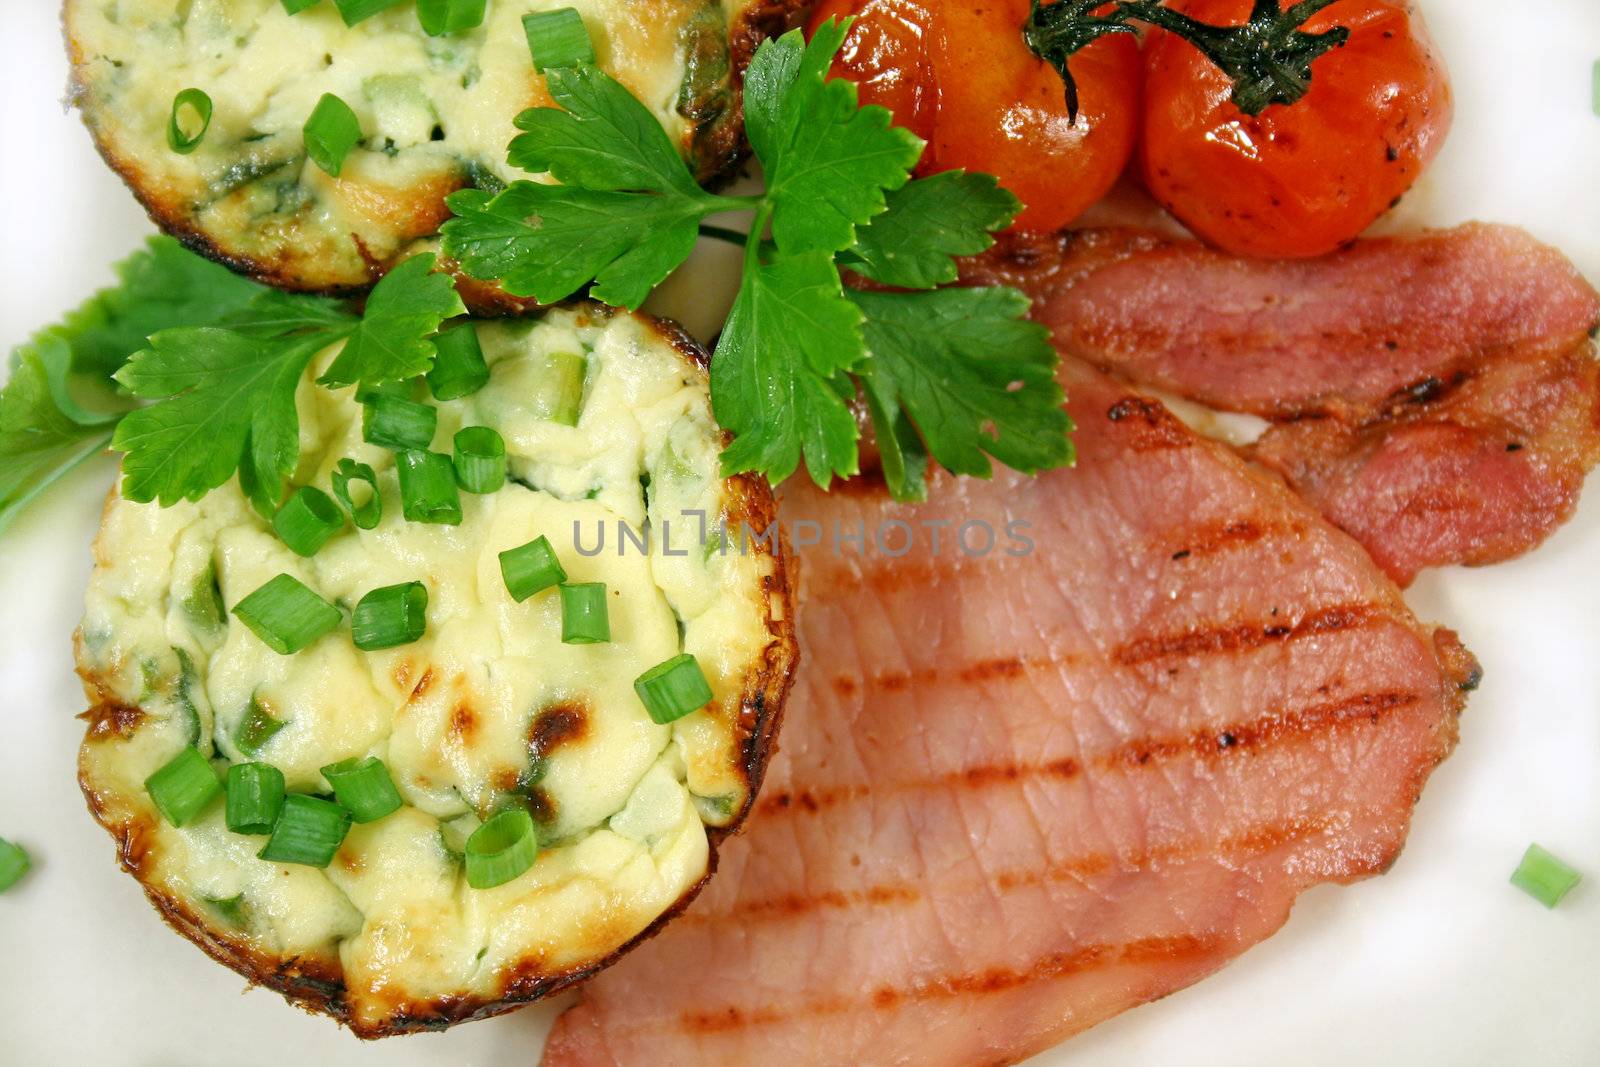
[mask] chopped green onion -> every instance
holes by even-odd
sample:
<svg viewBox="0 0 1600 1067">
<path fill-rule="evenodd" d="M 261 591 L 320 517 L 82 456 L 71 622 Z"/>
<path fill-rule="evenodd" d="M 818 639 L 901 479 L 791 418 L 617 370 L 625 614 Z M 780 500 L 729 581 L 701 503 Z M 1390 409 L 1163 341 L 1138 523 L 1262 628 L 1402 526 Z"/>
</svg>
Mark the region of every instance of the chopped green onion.
<svg viewBox="0 0 1600 1067">
<path fill-rule="evenodd" d="M 282 4 L 287 13 L 293 15 L 314 5 L 320 2 L 320 0 L 282 0 Z"/>
<path fill-rule="evenodd" d="M 352 618 L 353 644 L 365 651 L 376 651 L 413 643 L 424 635 L 426 628 L 426 613 L 429 597 L 427 589 L 421 582 L 415 581 L 375 589 L 364 595 L 357 605 Z"/>
<path fill-rule="evenodd" d="M 475 889 L 489 889 L 506 883 L 518 877 L 532 867 L 538 852 L 538 839 L 532 819 L 527 810 L 522 808 L 510 808 L 493 816 L 470 835 L 465 846 L 465 865 L 468 884 Z"/>
<path fill-rule="evenodd" d="M 346 808 L 355 823 L 368 823 L 381 819 L 402 807 L 402 800 L 384 763 L 375 756 L 363 759 L 351 758 L 321 768 L 321 772 L 330 784 L 339 804 Z"/>
<path fill-rule="evenodd" d="M 346 26 L 353 26 L 366 19 L 387 9 L 398 5 L 403 0 L 334 0 Z"/>
<path fill-rule="evenodd" d="M 487 0 L 416 0 L 419 20 L 425 32 L 432 36 L 437 36 L 472 29 L 482 24 Z"/>
<path fill-rule="evenodd" d="M 372 403 L 380 396 L 396 396 L 410 400 L 414 395 L 414 379 L 384 381 L 375 383 L 361 382 L 356 385 L 354 396 L 357 402 L 364 405 Z"/>
<path fill-rule="evenodd" d="M 243 755 L 253 759 L 274 735 L 284 728 L 286 723 L 273 717 L 259 701 L 253 698 L 233 735 L 234 744 Z"/>
<path fill-rule="evenodd" d="M 28 853 L 21 847 L 0 837 L 0 892 L 4 892 L 17 883 L 30 868 L 31 862 Z"/>
<path fill-rule="evenodd" d="M 1511 882 L 1548 908 L 1554 908 L 1581 879 L 1581 873 L 1568 865 L 1535 843 L 1528 847 L 1518 867 L 1511 877 Z"/>
<path fill-rule="evenodd" d="M 569 644 L 591 644 L 611 641 L 606 600 L 606 586 L 602 583 L 586 583 L 564 584 L 560 585 L 562 607 L 562 641 Z"/>
<path fill-rule="evenodd" d="M 182 750 L 160 769 L 146 779 L 145 786 L 155 806 L 174 827 L 182 827 L 199 815 L 224 789 L 207 758 L 192 746 Z"/>
<path fill-rule="evenodd" d="M 653 721 L 659 724 L 668 724 L 703 707 L 713 699 L 712 690 L 695 656 L 684 652 L 650 669 L 636 679 L 634 687 Z"/>
<path fill-rule="evenodd" d="M 475 494 L 485 494 L 497 492 L 505 483 L 507 470 L 506 447 L 503 437 L 491 427 L 475 426 L 462 429 L 454 437 L 455 452 L 454 459 L 457 481 L 462 489 Z"/>
<path fill-rule="evenodd" d="M 254 762 L 230 766 L 227 776 L 225 817 L 228 829 L 236 833 L 254 835 L 269 834 L 274 827 L 285 798 L 285 777 L 279 769 L 265 763 Z"/>
<path fill-rule="evenodd" d="M 541 73 L 548 69 L 578 66 L 582 63 L 594 63 L 596 58 L 590 37 L 579 14 L 575 9 L 568 7 L 551 11 L 525 15 L 522 19 L 534 67 Z"/>
<path fill-rule="evenodd" d="M 457 399 L 476 393 L 488 382 L 490 375 L 475 327 L 469 323 L 436 334 L 432 340 L 437 353 L 433 367 L 427 372 L 426 379 L 435 398 L 441 401 Z"/>
<path fill-rule="evenodd" d="M 378 394 L 365 407 L 363 418 L 363 440 L 398 451 L 412 449 L 426 450 L 431 443 L 437 427 L 437 409 L 430 405 L 409 400 L 398 396 Z"/>
<path fill-rule="evenodd" d="M 567 576 L 546 536 L 542 535 L 532 542 L 500 553 L 499 558 L 503 578 L 507 589 L 514 600 L 520 602 L 539 592 L 565 582 Z"/>
<path fill-rule="evenodd" d="M 278 510 L 273 519 L 274 530 L 287 547 L 300 556 L 313 557 L 332 536 L 342 528 L 345 517 L 331 497 L 314 487 L 301 487 L 295 491 Z"/>
<path fill-rule="evenodd" d="M 170 149 L 180 154 L 188 154 L 194 151 L 204 139 L 213 114 L 213 102 L 207 93 L 197 88 L 187 88 L 176 94 L 170 112 L 167 136 Z M 191 136 L 184 132 L 183 112 L 186 107 L 199 122 L 199 129 Z"/>
<path fill-rule="evenodd" d="M 304 126 L 303 134 L 304 145 L 308 155 L 323 171 L 335 178 L 339 177 L 346 154 L 363 138 L 359 120 L 352 109 L 343 100 L 331 93 L 324 93 Z M 346 5 L 340 2 L 341 13 Z M 351 20 L 346 16 L 347 25 Z"/>
<path fill-rule="evenodd" d="M 258 854 L 259 858 L 272 862 L 298 864 L 320 868 L 328 866 L 348 832 L 351 822 L 350 814 L 336 803 L 304 794 L 289 794 L 284 801 L 268 842 Z"/>
<path fill-rule="evenodd" d="M 452 461 L 445 455 L 428 451 L 411 450 L 398 453 L 397 463 L 403 515 L 409 521 L 455 525 L 462 521 L 462 509 Z"/>
<path fill-rule="evenodd" d="M 375 472 L 370 465 L 343 458 L 338 463 L 332 477 L 332 486 L 334 494 L 359 529 L 368 530 L 375 528 L 381 519 L 383 504 Z M 360 503 L 356 502 L 350 490 L 350 483 L 356 481 L 365 482 L 370 488 L 370 493 Z"/>
<path fill-rule="evenodd" d="M 214 634 L 226 627 L 226 614 L 216 576 L 214 560 L 208 562 L 204 570 L 195 580 L 189 592 L 181 602 L 183 612 L 194 628 L 203 634 Z"/>
<path fill-rule="evenodd" d="M 232 612 L 268 646 L 285 655 L 297 652 L 338 626 L 342 618 L 340 610 L 288 574 L 279 574 L 236 604 Z"/>
<path fill-rule="evenodd" d="M 550 373 L 530 399 L 529 411 L 565 426 L 577 426 L 582 412 L 583 392 L 587 370 L 587 359 L 582 355 L 570 352 L 551 352 L 546 357 Z"/>
</svg>

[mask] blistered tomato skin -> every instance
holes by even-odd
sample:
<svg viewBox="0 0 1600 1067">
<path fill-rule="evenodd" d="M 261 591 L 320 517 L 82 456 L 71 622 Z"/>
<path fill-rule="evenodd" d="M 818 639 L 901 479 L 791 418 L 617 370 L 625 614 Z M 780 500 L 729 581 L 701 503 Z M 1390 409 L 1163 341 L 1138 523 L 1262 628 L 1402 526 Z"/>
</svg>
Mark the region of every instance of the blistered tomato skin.
<svg viewBox="0 0 1600 1067">
<path fill-rule="evenodd" d="M 996 0 L 980 5 L 936 0 L 826 0 L 813 15 L 812 29 L 826 19 L 855 15 L 855 21 L 834 64 L 833 74 L 857 83 L 862 101 L 889 107 L 899 123 L 929 142 L 917 169 L 919 176 L 957 168 L 991 173 L 1025 205 L 1013 228 L 1051 231 L 1069 224 L 1110 189 L 1130 159 L 1138 128 L 1141 71 L 1138 46 L 1129 35 L 1117 35 L 1094 42 L 1072 58 L 1071 67 L 1080 88 L 1080 109 L 1075 122 L 1069 120 L 1061 76 L 1029 50 L 1020 32 L 1030 13 L 1028 0 Z"/>
<path fill-rule="evenodd" d="M 1164 31 L 1153 31 L 1145 49 L 1145 112 L 1141 164 L 1147 186 L 1156 199 L 1198 236 L 1227 251 L 1267 258 L 1294 258 L 1321 255 L 1350 241 L 1398 201 L 1440 150 L 1454 111 L 1446 71 L 1420 17 L 1409 4 L 1367 0 L 1338 0 L 1305 23 L 1306 32 L 1319 32 L 1337 25 L 1350 28 L 1349 42 L 1313 62 L 1311 90 L 1294 105 L 1273 105 L 1255 117 L 1245 115 L 1230 102 L 1230 80 L 1188 43 Z M 1189 0 L 1173 5 L 1195 18 L 1214 24 L 1241 24 L 1248 18 L 1252 0 Z"/>
</svg>

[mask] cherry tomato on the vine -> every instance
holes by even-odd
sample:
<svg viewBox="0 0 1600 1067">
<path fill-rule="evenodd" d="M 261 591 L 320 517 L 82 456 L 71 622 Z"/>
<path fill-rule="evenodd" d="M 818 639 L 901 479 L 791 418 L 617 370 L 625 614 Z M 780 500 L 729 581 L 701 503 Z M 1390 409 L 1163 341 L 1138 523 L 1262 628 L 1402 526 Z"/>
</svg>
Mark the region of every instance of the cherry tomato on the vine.
<svg viewBox="0 0 1600 1067">
<path fill-rule="evenodd" d="M 1347 43 L 1314 60 L 1309 92 L 1292 105 L 1272 105 L 1253 118 L 1230 103 L 1231 81 L 1192 45 L 1165 31 L 1153 30 L 1145 48 L 1145 112 L 1141 155 L 1146 183 L 1153 196 L 1196 234 L 1227 251 L 1265 257 L 1302 257 L 1325 253 L 1353 239 L 1397 201 L 1439 151 L 1452 118 L 1452 99 L 1445 71 L 1419 16 L 1405 0 L 1338 0 L 1311 17 L 1302 28 L 1310 34 L 1343 25 L 1351 30 Z M 1245 23 L 1252 9 L 1252 0 L 1179 0 L 1171 6 L 1204 22 L 1226 26 Z"/>
<path fill-rule="evenodd" d="M 1098 39 L 1073 56 L 1071 66 L 1079 88 L 1080 108 L 1075 122 L 1069 121 L 1060 74 L 1030 51 L 1020 32 L 1029 15 L 1029 0 L 823 0 L 813 16 L 812 29 L 827 18 L 856 17 L 833 67 L 833 74 L 857 83 L 861 100 L 892 109 L 899 123 L 929 142 L 916 173 L 923 175 L 957 168 L 994 174 L 1024 205 L 1015 227 L 1051 231 L 1069 223 L 1109 191 L 1130 158 L 1138 127 L 1140 68 L 1138 45 L 1129 34 Z"/>
</svg>

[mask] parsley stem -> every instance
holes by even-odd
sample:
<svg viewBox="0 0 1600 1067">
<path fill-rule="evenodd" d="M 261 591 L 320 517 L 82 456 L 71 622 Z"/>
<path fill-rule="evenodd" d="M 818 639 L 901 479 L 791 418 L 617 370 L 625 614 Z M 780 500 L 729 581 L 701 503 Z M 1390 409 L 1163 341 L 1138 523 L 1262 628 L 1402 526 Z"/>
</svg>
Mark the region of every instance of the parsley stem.
<svg viewBox="0 0 1600 1067">
<path fill-rule="evenodd" d="M 764 242 L 763 238 L 772 215 L 772 205 L 764 199 L 756 208 L 750 231 L 745 238 L 745 251 L 744 274 L 746 279 L 756 273 L 760 266 L 760 253 Z"/>
</svg>

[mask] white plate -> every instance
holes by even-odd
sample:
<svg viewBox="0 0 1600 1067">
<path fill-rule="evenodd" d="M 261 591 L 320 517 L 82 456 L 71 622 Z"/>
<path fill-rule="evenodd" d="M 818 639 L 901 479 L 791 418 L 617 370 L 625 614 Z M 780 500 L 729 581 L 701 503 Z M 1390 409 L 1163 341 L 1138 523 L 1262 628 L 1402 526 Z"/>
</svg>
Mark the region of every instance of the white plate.
<svg viewBox="0 0 1600 1067">
<path fill-rule="evenodd" d="M 1600 493 L 1591 493 L 1577 517 L 1532 557 L 1486 570 L 1427 574 L 1407 597 L 1422 617 L 1456 627 L 1487 670 L 1463 720 L 1460 747 L 1428 784 L 1408 846 L 1391 874 L 1348 888 L 1321 887 L 1302 899 L 1286 929 L 1214 978 L 1155 1005 L 1133 1011 L 1037 1059 L 1039 1065 L 1472 1065 L 1600 1063 L 1600 632 Z M 112 467 L 102 460 L 76 473 L 0 541 L 0 833 L 29 845 L 38 866 L 22 886 L 0 897 L 0 1000 L 6 1007 L 0 1064 L 208 1065 L 533 1065 L 556 1005 L 536 1006 L 494 1021 L 369 1045 L 242 982 L 163 926 L 132 880 L 115 869 L 111 841 L 88 817 L 74 780 L 82 701 L 68 649 L 89 568 L 88 546 Z M 1477 218 L 1515 222 L 1563 248 L 1594 278 L 1600 278 L 1600 119 L 1590 111 L 1591 66 L 1600 55 L 1600 7 L 1591 0 L 1425 0 L 1423 6 L 1451 67 L 1459 108 L 1445 155 L 1400 209 L 1399 225 L 1446 224 Z M 65 75 L 54 0 L 5 0 L 0 50 L 0 200 L 8 222 L 0 253 L 0 348 L 7 348 L 111 279 L 109 263 L 133 248 L 150 228 L 125 191 L 95 156 L 83 128 L 59 106 Z M 1591 875 L 1553 914 L 1507 885 L 1507 876 L 1532 838 Z M 710 329 L 718 308 L 704 300 L 684 313 L 693 329 Z"/>
</svg>

